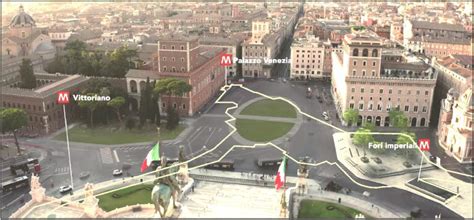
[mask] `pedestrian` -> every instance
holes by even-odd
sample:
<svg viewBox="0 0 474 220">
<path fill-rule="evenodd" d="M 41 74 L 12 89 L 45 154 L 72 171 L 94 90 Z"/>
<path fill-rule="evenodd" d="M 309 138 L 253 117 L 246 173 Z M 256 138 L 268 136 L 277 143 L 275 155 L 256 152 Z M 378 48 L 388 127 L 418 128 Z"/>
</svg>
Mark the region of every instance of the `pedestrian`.
<svg viewBox="0 0 474 220">
<path fill-rule="evenodd" d="M 194 185 L 193 183 L 191 190 L 192 188 L 192 192 L 194 192 Z"/>
<path fill-rule="evenodd" d="M 339 196 L 338 201 L 338 203 L 341 203 L 341 198 Z"/>
<path fill-rule="evenodd" d="M 372 205 L 371 205 L 373 209 L 374 207 L 373 203 Z"/>
</svg>

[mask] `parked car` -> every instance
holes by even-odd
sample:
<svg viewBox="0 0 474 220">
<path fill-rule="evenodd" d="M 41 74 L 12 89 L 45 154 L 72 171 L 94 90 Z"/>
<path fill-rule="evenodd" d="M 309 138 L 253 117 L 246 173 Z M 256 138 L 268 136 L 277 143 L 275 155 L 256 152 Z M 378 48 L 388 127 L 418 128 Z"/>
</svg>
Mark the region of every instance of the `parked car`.
<svg viewBox="0 0 474 220">
<path fill-rule="evenodd" d="M 62 193 L 66 193 L 72 191 L 72 186 L 70 185 L 66 185 L 68 186 L 62 186 L 59 188 L 59 192 Z"/>
<path fill-rule="evenodd" d="M 322 115 L 324 116 L 328 116 L 328 113 L 327 112 L 323 112 Z"/>
<path fill-rule="evenodd" d="M 91 174 L 87 171 L 84 171 L 80 173 L 79 178 L 81 179 L 85 179 L 89 177 L 90 175 Z"/>
<path fill-rule="evenodd" d="M 113 176 L 119 176 L 123 174 L 123 171 L 120 169 L 116 169 L 114 170 L 113 171 Z"/>
</svg>

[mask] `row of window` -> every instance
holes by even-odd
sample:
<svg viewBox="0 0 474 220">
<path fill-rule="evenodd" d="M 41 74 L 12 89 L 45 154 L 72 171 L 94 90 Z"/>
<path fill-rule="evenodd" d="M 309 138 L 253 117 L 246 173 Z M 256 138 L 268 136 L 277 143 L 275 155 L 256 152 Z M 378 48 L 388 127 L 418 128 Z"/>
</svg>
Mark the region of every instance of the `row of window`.
<svg viewBox="0 0 474 220">
<path fill-rule="evenodd" d="M 7 102 L 3 102 L 3 107 L 12 108 L 21 108 L 25 110 L 27 109 L 30 110 L 37 111 L 35 110 L 41 111 L 42 109 L 41 105 L 39 106 L 28 104 L 29 105 L 23 104 L 19 104 Z M 52 101 L 51 106 L 49 104 L 46 104 L 46 110 L 48 110 L 51 108 L 49 107 L 53 108 L 55 105 L 54 101 L 53 103 Z"/>
<path fill-rule="evenodd" d="M 294 67 L 299 68 L 300 68 L 300 64 L 299 66 L 298 64 Z M 306 68 L 310 68 L 310 65 L 306 65 Z M 305 66 L 303 65 L 301 65 L 301 68 L 305 68 Z M 312 65 L 312 68 L 315 68 L 315 65 Z M 317 68 L 320 69 L 320 65 L 318 65 Z"/>
<path fill-rule="evenodd" d="M 367 61 L 363 60 L 365 61 L 362 61 L 362 66 L 366 66 L 367 65 Z M 374 67 L 376 66 L 376 62 L 374 60 L 372 63 L 373 68 Z M 353 66 L 357 66 L 357 61 L 353 61 Z"/>
<path fill-rule="evenodd" d="M 305 58 L 305 55 L 303 54 L 302 53 L 301 58 Z M 299 58 L 300 57 L 299 54 L 296 54 L 296 57 Z M 312 58 L 316 58 L 316 54 L 315 56 L 313 53 Z M 310 54 L 309 56 L 308 54 L 307 58 L 311 58 Z M 318 58 L 321 58 L 321 55 L 318 55 Z"/>
<path fill-rule="evenodd" d="M 176 68 L 177 67 L 171 67 L 171 69 L 168 69 L 165 65 L 163 68 L 164 73 L 165 72 L 169 70 L 171 72 L 178 72 Z M 186 72 L 185 68 L 183 67 L 182 66 L 179 72 Z"/>
<path fill-rule="evenodd" d="M 172 44 L 170 48 L 172 49 L 170 50 L 175 50 L 175 48 L 178 48 L 173 45 Z M 184 50 L 186 48 L 184 46 L 180 46 L 180 50 Z M 162 45 L 162 49 L 167 49 L 167 46 L 166 45 Z"/>
<path fill-rule="evenodd" d="M 302 54 L 303 53 L 307 52 L 308 53 L 317 53 L 315 52 L 319 53 L 322 53 L 321 50 L 310 50 L 304 51 L 306 50 L 301 50 Z M 299 54 L 300 50 L 296 50 L 297 54 L 298 52 Z M 303 55 L 304 57 L 304 54 Z"/>
<path fill-rule="evenodd" d="M 305 72 L 306 71 L 301 71 L 301 72 L 297 70 L 296 72 L 295 70 L 295 74 L 310 74 L 310 72 L 313 76 L 315 73 L 315 71 L 309 71 L 309 70 Z M 322 73 L 319 71 L 317 71 L 317 75 L 319 75 Z"/>
<path fill-rule="evenodd" d="M 365 92 L 365 88 L 360 88 L 360 93 L 364 93 Z M 421 93 L 421 91 L 420 90 L 416 90 L 416 95 L 420 95 Z M 429 91 L 427 90 L 425 91 L 424 92 L 425 96 L 427 96 L 429 95 Z M 394 90 L 390 89 L 388 90 L 388 94 L 392 94 Z M 384 89 L 379 89 L 379 93 L 382 94 L 384 93 Z M 411 90 L 407 90 L 407 95 L 412 95 Z M 355 88 L 351 88 L 351 92 L 355 93 L 356 91 L 356 89 Z M 398 90 L 398 95 L 400 95 L 402 94 L 402 90 Z M 370 93 L 374 93 L 375 90 L 372 88 L 371 90 L 370 88 Z"/>
<path fill-rule="evenodd" d="M 318 59 L 318 63 L 321 63 L 321 61 L 322 60 Z M 305 63 L 305 60 L 301 60 L 302 63 Z M 315 60 L 311 60 L 312 63 L 315 63 Z M 299 63 L 299 61 L 297 58 L 296 63 Z M 310 60 L 306 60 L 309 62 L 310 62 Z"/>
<path fill-rule="evenodd" d="M 359 56 L 359 50 L 360 49 L 357 48 L 353 49 L 352 57 L 353 56 Z M 363 57 L 368 57 L 369 53 L 369 50 L 367 49 L 363 49 L 362 54 Z M 377 49 L 373 49 L 371 55 L 373 57 L 378 57 L 378 51 Z"/>
<path fill-rule="evenodd" d="M 373 103 L 368 103 L 367 110 L 370 111 L 374 110 L 381 111 L 383 110 L 383 104 L 378 102 L 376 110 L 374 107 Z M 361 111 L 365 110 L 364 109 L 364 103 L 362 102 L 360 102 L 358 106 L 358 110 Z M 419 107 L 417 106 L 413 106 L 412 110 L 414 113 L 418 113 L 419 109 Z M 410 107 L 409 105 L 405 105 L 403 110 L 406 112 L 408 112 L 410 111 Z M 388 112 L 390 111 L 392 107 L 390 103 L 386 105 L 386 111 Z M 421 110 L 422 113 L 426 113 L 427 111 L 427 106 L 423 106 Z M 349 108 L 354 109 L 355 103 L 350 102 L 352 103 L 349 104 Z M 396 109 L 400 109 L 400 107 L 402 106 L 398 105 L 394 108 Z"/>
<path fill-rule="evenodd" d="M 171 59 L 169 59 L 173 62 L 175 62 L 176 58 L 175 60 L 175 57 L 171 57 Z M 165 61 L 167 60 L 167 57 L 162 57 L 162 60 Z M 185 62 L 185 59 L 184 58 L 180 58 L 181 62 Z"/>
<path fill-rule="evenodd" d="M 375 70 L 372 70 L 371 76 L 375 77 L 376 73 L 375 75 Z M 355 76 L 356 76 L 357 72 L 356 70 L 353 70 L 352 75 Z M 366 70 L 363 70 L 362 72 L 362 76 L 366 76 Z"/>
</svg>

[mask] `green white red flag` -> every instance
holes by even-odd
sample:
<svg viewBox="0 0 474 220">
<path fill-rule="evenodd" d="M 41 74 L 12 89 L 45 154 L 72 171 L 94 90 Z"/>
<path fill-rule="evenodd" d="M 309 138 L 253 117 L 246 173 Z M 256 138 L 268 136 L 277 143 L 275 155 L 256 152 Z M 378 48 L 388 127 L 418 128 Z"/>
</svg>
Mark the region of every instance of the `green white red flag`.
<svg viewBox="0 0 474 220">
<path fill-rule="evenodd" d="M 286 167 L 286 157 L 284 157 L 279 167 L 276 178 L 275 179 L 275 187 L 277 190 L 281 188 L 284 184 L 286 180 L 286 173 L 285 175 Z"/>
<path fill-rule="evenodd" d="M 155 146 L 149 151 L 146 157 L 142 163 L 141 166 L 141 171 L 142 173 L 151 165 L 152 161 L 156 161 L 160 160 L 159 151 L 160 146 L 158 141 Z"/>
</svg>

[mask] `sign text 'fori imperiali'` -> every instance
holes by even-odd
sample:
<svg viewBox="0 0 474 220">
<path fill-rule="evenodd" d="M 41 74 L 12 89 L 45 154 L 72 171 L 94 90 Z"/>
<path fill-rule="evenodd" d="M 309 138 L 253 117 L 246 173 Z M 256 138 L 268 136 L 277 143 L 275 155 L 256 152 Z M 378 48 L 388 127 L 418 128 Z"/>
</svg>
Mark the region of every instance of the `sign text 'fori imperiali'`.
<svg viewBox="0 0 474 220">
<path fill-rule="evenodd" d="M 408 143 L 404 144 L 391 143 L 383 142 L 379 142 L 375 143 L 372 142 L 368 143 L 368 148 L 371 149 L 388 149 L 392 150 L 405 149 L 414 149 L 418 148 L 417 144 Z"/>
</svg>

